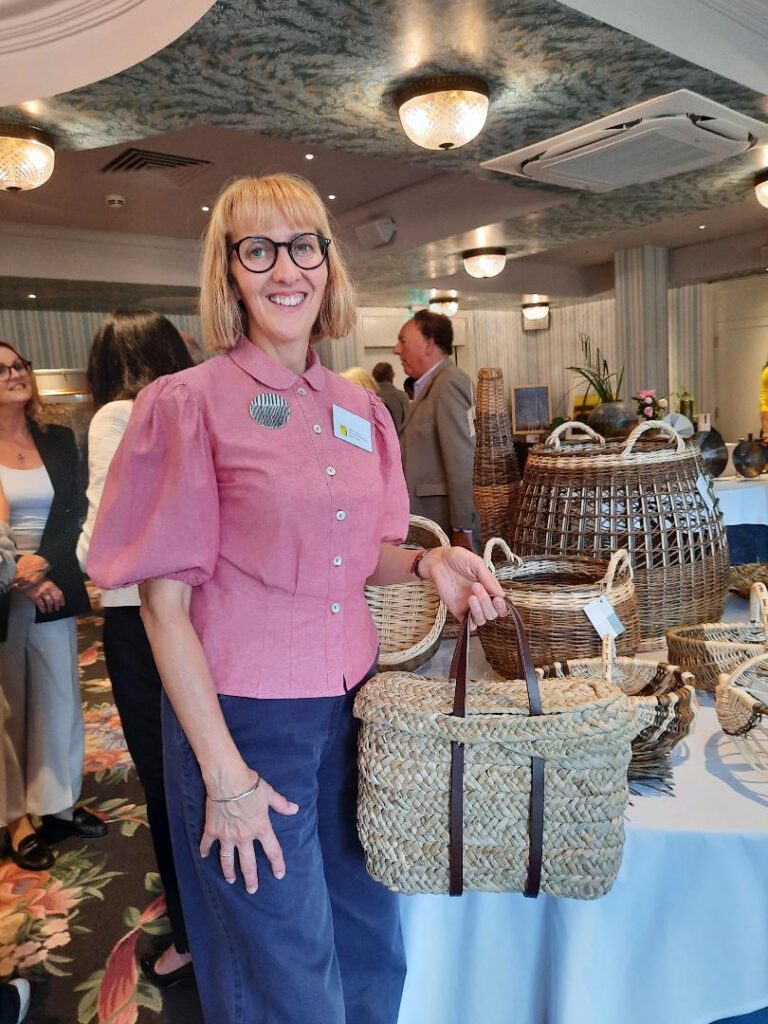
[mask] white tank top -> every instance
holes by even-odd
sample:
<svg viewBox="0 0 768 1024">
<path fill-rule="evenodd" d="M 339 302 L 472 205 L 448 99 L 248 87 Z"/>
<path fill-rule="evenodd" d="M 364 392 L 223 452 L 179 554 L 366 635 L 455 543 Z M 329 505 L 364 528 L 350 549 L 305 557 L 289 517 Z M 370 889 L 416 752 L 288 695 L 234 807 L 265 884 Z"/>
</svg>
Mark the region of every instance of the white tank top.
<svg viewBox="0 0 768 1024">
<path fill-rule="evenodd" d="M 26 470 L 11 468 L 0 465 L 0 482 L 10 506 L 11 515 L 10 522 L 17 548 L 21 552 L 33 552 L 37 550 L 46 524 L 54 494 L 53 488 L 45 466 Z"/>
</svg>

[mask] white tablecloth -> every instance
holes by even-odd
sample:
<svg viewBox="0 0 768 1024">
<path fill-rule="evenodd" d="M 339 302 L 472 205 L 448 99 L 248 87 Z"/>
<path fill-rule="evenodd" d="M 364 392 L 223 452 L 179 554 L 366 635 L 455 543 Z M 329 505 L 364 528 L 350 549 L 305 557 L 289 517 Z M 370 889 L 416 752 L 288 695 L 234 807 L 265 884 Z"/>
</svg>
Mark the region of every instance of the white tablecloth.
<svg viewBox="0 0 768 1024">
<path fill-rule="evenodd" d="M 612 891 L 600 900 L 585 902 L 541 897 L 530 901 L 520 895 L 468 894 L 460 898 L 436 896 L 399 897 L 409 970 L 398 1024 L 703 1024 L 768 1006 L 768 780 L 748 768 L 718 726 L 711 698 L 705 695 L 694 735 L 676 751 L 675 795 L 632 797 L 622 869 Z M 426 674 L 441 674 L 449 652 L 444 644 Z M 473 645 L 474 675 L 483 669 L 482 653 L 476 640 Z"/>
<path fill-rule="evenodd" d="M 755 525 L 768 525 L 768 475 L 750 481 L 742 477 L 718 478 L 714 481 L 714 491 L 719 500 L 725 523 L 728 526 L 751 524 Z"/>
</svg>

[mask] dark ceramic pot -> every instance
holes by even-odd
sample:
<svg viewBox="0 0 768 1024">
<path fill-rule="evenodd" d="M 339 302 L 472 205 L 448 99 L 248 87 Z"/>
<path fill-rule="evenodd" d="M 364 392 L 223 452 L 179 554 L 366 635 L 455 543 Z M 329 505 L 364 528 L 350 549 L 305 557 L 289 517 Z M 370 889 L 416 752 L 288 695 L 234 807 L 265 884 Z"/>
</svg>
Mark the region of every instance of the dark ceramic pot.
<svg viewBox="0 0 768 1024">
<path fill-rule="evenodd" d="M 598 404 L 590 413 L 587 420 L 588 425 L 606 438 L 628 436 L 638 423 L 638 418 L 634 402 L 611 401 Z"/>
<path fill-rule="evenodd" d="M 717 430 L 712 430 L 696 432 L 691 440 L 700 448 L 704 469 L 713 477 L 717 477 L 721 475 L 727 465 L 728 459 L 727 447 L 722 437 Z"/>
<path fill-rule="evenodd" d="M 733 463 L 738 473 L 748 479 L 756 478 L 762 473 L 765 467 L 765 449 L 762 442 L 754 440 L 748 440 L 742 439 L 733 451 Z"/>
</svg>

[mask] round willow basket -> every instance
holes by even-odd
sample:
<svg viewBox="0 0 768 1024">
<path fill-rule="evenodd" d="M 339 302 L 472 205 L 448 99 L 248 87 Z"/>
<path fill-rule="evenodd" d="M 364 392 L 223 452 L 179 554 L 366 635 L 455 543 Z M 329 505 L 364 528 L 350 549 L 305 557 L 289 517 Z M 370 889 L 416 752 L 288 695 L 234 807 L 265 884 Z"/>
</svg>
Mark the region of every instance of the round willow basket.
<svg viewBox="0 0 768 1024">
<path fill-rule="evenodd" d="M 561 557 L 517 557 L 501 538 L 493 538 L 485 546 L 484 557 L 489 568 L 503 585 L 505 596 L 518 611 L 528 634 L 534 665 L 539 666 L 566 659 L 599 656 L 603 642 L 586 614 L 585 607 L 603 595 L 610 601 L 625 628 L 618 640 L 620 654 L 634 654 L 640 643 L 638 610 L 630 563 L 626 551 L 617 551 L 606 561 Z M 500 618 L 487 623 L 477 631 L 487 659 L 496 672 L 512 678 L 519 676 L 516 639 L 513 624 L 506 618 Z M 494 565 L 492 558 L 495 547 L 503 551 L 507 561 Z"/>
<path fill-rule="evenodd" d="M 695 682 L 692 674 L 666 662 L 654 663 L 615 656 L 615 646 L 609 638 L 604 639 L 602 657 L 561 661 L 538 670 L 544 678 L 574 679 L 600 677 L 619 687 L 630 699 L 636 708 L 640 730 L 632 743 L 632 757 L 628 770 L 629 782 L 672 792 L 672 772 L 671 753 L 675 746 L 690 733 L 698 706 L 695 694 Z"/>
<path fill-rule="evenodd" d="M 482 543 L 486 543 L 489 538 L 496 536 L 509 537 L 511 522 L 511 506 L 519 489 L 521 477 L 513 441 L 507 397 L 501 368 L 481 368 L 478 377 L 476 407 L 476 437 L 473 478 L 473 497 L 480 522 Z"/>
<path fill-rule="evenodd" d="M 446 608 L 431 582 L 415 578 L 410 583 L 387 586 L 365 586 L 365 596 L 380 638 L 380 646 L 378 666 L 380 670 L 391 669 L 410 671 L 421 666 L 432 657 L 439 645 L 446 618 Z M 439 525 L 423 517 L 411 516 L 409 533 L 405 546 L 420 547 L 449 546 L 449 539 Z"/>
<path fill-rule="evenodd" d="M 728 583 L 729 563 L 726 531 L 710 479 L 703 471 L 698 447 L 685 442 L 668 424 L 658 421 L 639 424 L 627 439 L 607 441 L 584 424 L 567 423 L 556 429 L 542 446 L 535 447 L 529 455 L 515 511 L 510 544 L 521 555 L 604 557 L 606 552 L 626 548 L 632 564 L 640 618 L 640 635 L 644 648 L 658 645 L 670 627 L 716 620 L 722 616 Z M 583 431 L 588 437 L 571 443 L 563 440 L 564 431 Z"/>
<path fill-rule="evenodd" d="M 714 622 L 672 629 L 667 632 L 667 643 L 670 660 L 692 673 L 698 688 L 711 692 L 716 691 L 720 675 L 733 673 L 743 662 L 767 652 L 768 634 L 768 591 L 763 583 L 755 583 L 750 594 L 750 622 Z"/>
<path fill-rule="evenodd" d="M 757 770 L 768 775 L 768 654 L 763 654 L 746 662 L 730 675 L 723 674 L 718 681 L 716 707 L 719 722 L 724 732 L 733 737 L 736 745 L 746 760 Z"/>
<path fill-rule="evenodd" d="M 449 539 L 442 529 L 432 521 L 419 516 L 411 516 L 409 531 L 405 544 L 409 547 L 419 547 L 427 549 L 441 545 L 450 544 Z M 458 620 L 446 609 L 444 624 L 438 640 L 438 645 L 441 640 L 458 638 L 461 626 Z M 398 665 L 393 667 L 402 668 L 409 671 L 405 666 Z M 434 652 L 434 647 L 428 656 L 431 657 Z"/>
</svg>

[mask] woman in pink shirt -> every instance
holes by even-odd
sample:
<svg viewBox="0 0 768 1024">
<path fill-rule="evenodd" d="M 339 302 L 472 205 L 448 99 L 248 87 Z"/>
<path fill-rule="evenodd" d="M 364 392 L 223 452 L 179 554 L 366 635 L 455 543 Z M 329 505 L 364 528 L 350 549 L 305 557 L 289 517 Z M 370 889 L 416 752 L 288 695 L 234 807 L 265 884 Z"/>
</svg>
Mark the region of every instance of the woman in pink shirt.
<svg viewBox="0 0 768 1024">
<path fill-rule="evenodd" d="M 408 529 L 408 501 L 392 419 L 379 399 L 321 366 L 310 342 L 348 334 L 354 319 L 353 293 L 321 200 L 310 184 L 294 176 L 239 180 L 224 189 L 212 211 L 204 246 L 201 310 L 207 346 L 220 354 L 199 366 L 151 384 L 138 396 L 126 435 L 112 463 L 90 549 L 88 573 L 103 588 L 142 583 L 142 615 L 168 699 L 163 707 L 166 788 L 180 888 L 205 1020 L 210 1024 L 395 1024 L 405 974 L 396 898 L 367 876 L 356 830 L 356 724 L 351 712 L 355 691 L 374 671 L 378 641 L 362 591 L 367 580 L 378 585 L 406 582 L 414 572 L 433 581 L 452 612 L 480 624 L 503 613 L 502 589 L 478 557 L 461 548 L 432 549 L 418 560 L 398 546 Z"/>
</svg>

